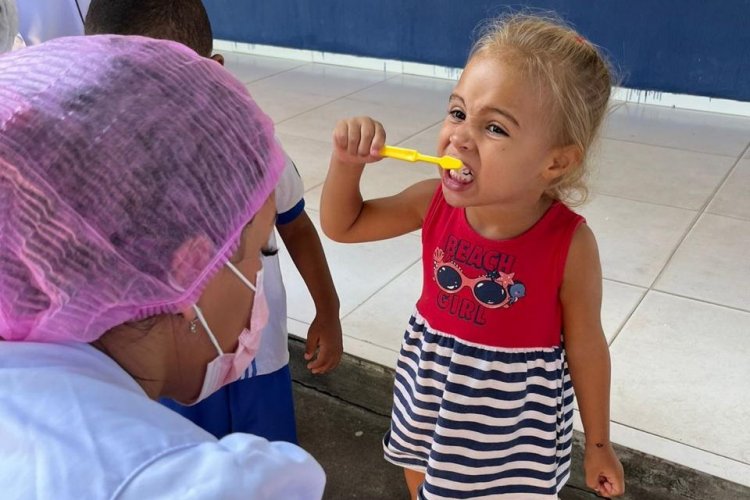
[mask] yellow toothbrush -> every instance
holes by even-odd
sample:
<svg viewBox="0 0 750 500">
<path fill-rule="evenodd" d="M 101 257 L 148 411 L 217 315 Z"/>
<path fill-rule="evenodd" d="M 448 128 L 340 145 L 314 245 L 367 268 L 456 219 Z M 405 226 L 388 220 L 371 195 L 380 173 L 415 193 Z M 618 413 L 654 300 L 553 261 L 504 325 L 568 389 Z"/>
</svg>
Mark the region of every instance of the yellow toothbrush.
<svg viewBox="0 0 750 500">
<path fill-rule="evenodd" d="M 433 163 L 438 165 L 444 169 L 460 169 L 463 165 L 459 159 L 449 156 L 437 157 L 422 154 L 415 150 L 391 146 L 384 146 L 379 153 L 383 156 L 411 162 L 415 162 L 419 161 Z"/>
</svg>

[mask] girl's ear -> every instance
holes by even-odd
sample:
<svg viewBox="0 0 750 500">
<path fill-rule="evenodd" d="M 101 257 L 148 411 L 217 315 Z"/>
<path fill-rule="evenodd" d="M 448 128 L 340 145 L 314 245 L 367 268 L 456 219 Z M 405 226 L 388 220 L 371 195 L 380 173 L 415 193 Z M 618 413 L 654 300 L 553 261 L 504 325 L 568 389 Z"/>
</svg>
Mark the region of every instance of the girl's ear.
<svg viewBox="0 0 750 500">
<path fill-rule="evenodd" d="M 581 163 L 582 159 L 582 155 L 579 147 L 575 145 L 560 146 L 553 151 L 551 157 L 551 161 L 544 173 L 544 177 L 551 182 L 559 178 L 568 172 L 578 167 Z"/>
</svg>

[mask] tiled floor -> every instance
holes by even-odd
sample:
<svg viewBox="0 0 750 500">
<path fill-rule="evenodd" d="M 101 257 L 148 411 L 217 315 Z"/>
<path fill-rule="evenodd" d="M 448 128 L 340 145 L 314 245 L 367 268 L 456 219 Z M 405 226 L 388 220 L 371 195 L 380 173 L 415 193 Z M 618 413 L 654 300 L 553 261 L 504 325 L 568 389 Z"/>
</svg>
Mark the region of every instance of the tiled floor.
<svg viewBox="0 0 750 500">
<path fill-rule="evenodd" d="M 620 106 L 609 118 L 600 147 L 594 158 L 593 197 L 581 210 L 598 237 L 605 276 L 603 320 L 613 359 L 612 405 L 613 441 L 750 486 L 750 175 L 750 118 L 628 104 Z M 327 168 L 331 130 L 338 118 L 369 113 L 385 123 L 390 142 L 432 152 L 451 81 L 267 58 L 228 54 L 227 64 L 276 122 L 278 135 L 298 166 L 306 186 L 307 210 L 317 224 L 320 190 Z M 341 245 L 322 239 L 340 293 L 346 352 L 393 367 L 403 330 L 420 289 L 420 240 L 415 233 L 394 240 L 362 245 Z M 365 197 L 392 194 L 414 182 L 435 175 L 429 167 L 386 160 L 366 170 L 363 188 Z M 291 332 L 304 337 L 315 310 L 301 280 L 286 257 L 284 261 Z"/>
</svg>

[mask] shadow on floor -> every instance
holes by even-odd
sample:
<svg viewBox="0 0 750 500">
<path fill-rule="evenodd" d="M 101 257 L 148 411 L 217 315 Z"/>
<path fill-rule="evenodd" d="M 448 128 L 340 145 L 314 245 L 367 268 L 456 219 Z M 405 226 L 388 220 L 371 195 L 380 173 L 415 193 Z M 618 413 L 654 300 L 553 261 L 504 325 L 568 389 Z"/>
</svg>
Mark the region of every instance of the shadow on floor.
<svg viewBox="0 0 750 500">
<path fill-rule="evenodd" d="M 296 382 L 294 386 L 299 440 L 301 445 L 321 463 L 327 474 L 327 484 L 324 500 L 366 499 L 371 500 L 408 500 L 408 493 L 405 487 L 401 470 L 383 459 L 381 440 L 389 424 L 387 417 L 342 401 Z M 590 500 L 598 498 L 592 494 L 566 487 L 559 497 L 563 500 Z"/>
<path fill-rule="evenodd" d="M 388 426 L 392 400 L 393 369 L 345 354 L 334 373 L 326 375 L 311 375 L 304 365 L 304 342 L 296 338 L 289 338 L 290 364 L 295 387 L 299 436 L 301 444 L 319 460 L 328 474 L 328 486 L 326 500 L 362 499 L 407 500 L 407 495 L 400 470 L 383 459 L 380 441 Z M 631 449 L 614 444 L 625 470 L 626 494 L 619 500 L 750 500 L 750 488 L 731 482 Z M 563 500 L 589 500 L 598 498 L 586 488 L 582 467 L 583 460 L 584 436 L 574 431 L 571 478 L 559 497 Z"/>
</svg>

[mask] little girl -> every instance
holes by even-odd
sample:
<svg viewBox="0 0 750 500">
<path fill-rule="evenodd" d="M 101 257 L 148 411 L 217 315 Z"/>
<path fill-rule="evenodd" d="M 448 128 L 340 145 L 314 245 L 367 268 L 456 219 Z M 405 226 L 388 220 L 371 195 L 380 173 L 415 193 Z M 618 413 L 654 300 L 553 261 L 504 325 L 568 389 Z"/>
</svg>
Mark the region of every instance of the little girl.
<svg viewBox="0 0 750 500">
<path fill-rule="evenodd" d="M 394 237 L 422 228 L 424 288 L 405 333 L 397 367 L 391 428 L 384 438 L 385 459 L 403 467 L 412 498 L 437 499 L 478 498 L 555 499 L 569 476 L 573 415 L 573 384 L 585 432 L 585 468 L 587 484 L 601 495 L 616 496 L 624 492 L 623 470 L 609 440 L 610 359 L 600 320 L 602 277 L 595 238 L 583 219 L 565 204 L 585 198 L 585 159 L 606 112 L 612 83 L 607 63 L 595 47 L 561 23 L 532 16 L 518 15 L 496 21 L 474 47 L 462 75 L 449 100 L 447 113 L 438 140 L 438 154 L 454 156 L 463 162 L 461 170 L 441 171 L 439 179 L 420 182 L 391 197 L 364 201 L 358 187 L 365 164 L 378 161 L 387 135 L 381 124 L 365 116 L 338 122 L 333 135 L 334 149 L 321 203 L 322 228 L 331 239 L 344 242 L 361 242 Z"/>
</svg>

